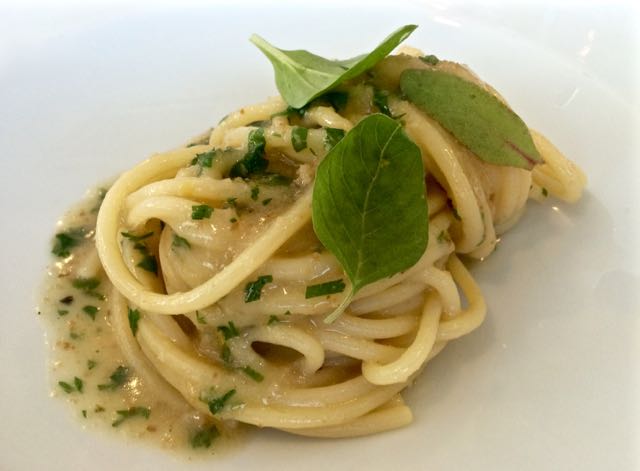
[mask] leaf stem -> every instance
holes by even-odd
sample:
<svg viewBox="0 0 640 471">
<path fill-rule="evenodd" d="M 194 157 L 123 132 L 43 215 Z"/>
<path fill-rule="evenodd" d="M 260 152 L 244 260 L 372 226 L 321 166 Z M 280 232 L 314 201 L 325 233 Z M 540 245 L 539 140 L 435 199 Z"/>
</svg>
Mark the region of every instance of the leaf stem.
<svg viewBox="0 0 640 471">
<path fill-rule="evenodd" d="M 351 302 L 353 297 L 355 293 L 353 289 L 351 289 L 347 296 L 343 300 L 337 308 L 329 315 L 324 319 L 324 324 L 331 324 L 341 316 Z"/>
</svg>

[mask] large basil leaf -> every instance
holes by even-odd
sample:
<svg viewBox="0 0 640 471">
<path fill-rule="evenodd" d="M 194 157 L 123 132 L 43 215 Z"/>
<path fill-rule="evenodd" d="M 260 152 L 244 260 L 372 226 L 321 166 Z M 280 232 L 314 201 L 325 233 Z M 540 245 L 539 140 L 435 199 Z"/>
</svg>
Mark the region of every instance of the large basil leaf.
<svg viewBox="0 0 640 471">
<path fill-rule="evenodd" d="M 320 240 L 340 261 L 351 282 L 351 293 L 336 311 L 325 320 L 330 323 L 343 312 L 353 295 L 364 286 L 407 269 L 418 261 L 426 249 L 428 240 L 428 216 L 423 165 L 419 148 L 408 138 L 398 122 L 381 114 L 373 114 L 359 122 L 326 156 L 317 168 L 312 205 L 312 219 L 315 232 Z"/>
<path fill-rule="evenodd" d="M 527 126 L 519 116 L 494 96 L 475 84 L 452 74 L 436 70 L 408 70 L 402 73 L 400 81 L 401 91 L 411 102 L 438 122 L 462 143 L 481 159 L 492 164 L 530 169 L 542 160 L 533 142 Z"/>
<path fill-rule="evenodd" d="M 370 53 L 346 60 L 338 61 L 329 60 L 304 50 L 282 50 L 275 47 L 259 36 L 254 34 L 250 39 L 267 57 L 273 65 L 277 88 L 288 105 L 295 108 L 301 108 L 312 100 L 341 83 L 357 76 L 371 68 L 386 56 L 417 28 L 417 25 L 407 25 L 400 28 L 390 35 L 377 47 Z"/>
</svg>

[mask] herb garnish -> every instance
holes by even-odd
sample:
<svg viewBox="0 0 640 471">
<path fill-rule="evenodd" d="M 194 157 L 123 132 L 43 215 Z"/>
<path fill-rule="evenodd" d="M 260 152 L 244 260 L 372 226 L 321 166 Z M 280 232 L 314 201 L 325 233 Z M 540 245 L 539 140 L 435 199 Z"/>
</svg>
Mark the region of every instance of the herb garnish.
<svg viewBox="0 0 640 471">
<path fill-rule="evenodd" d="M 260 191 L 259 187 L 257 186 L 255 186 L 251 188 L 251 192 L 250 196 L 252 200 L 257 201 Z"/>
<path fill-rule="evenodd" d="M 312 203 L 312 218 L 314 230 L 323 245 L 337 257 L 351 282 L 351 291 L 336 310 L 325 321 L 332 322 L 345 310 L 353 295 L 366 285 L 409 268 L 419 260 L 427 247 L 428 229 L 428 216 L 422 159 L 420 150 L 406 135 L 398 122 L 381 114 L 374 114 L 363 119 L 326 155 L 317 170 Z"/>
<path fill-rule="evenodd" d="M 528 128 L 519 116 L 492 94 L 475 84 L 452 74 L 437 70 L 406 70 L 401 74 L 400 85 L 402 93 L 419 108 L 438 122 L 466 147 L 484 161 L 496 165 L 510 166 L 530 169 L 542 160 L 533 142 Z"/>
<path fill-rule="evenodd" d="M 247 283 L 245 287 L 245 294 L 244 299 L 245 303 L 256 301 L 260 299 L 262 288 L 268 283 L 272 283 L 273 279 L 272 275 L 265 275 L 257 277 L 257 280 Z"/>
<path fill-rule="evenodd" d="M 201 324 L 207 324 L 205 317 L 201 315 L 199 311 L 197 310 L 195 311 L 197 322 Z"/>
<path fill-rule="evenodd" d="M 78 377 L 74 377 L 73 384 L 68 383 L 64 381 L 59 381 L 58 384 L 64 391 L 65 393 L 69 394 L 75 391 L 82 393 L 84 384 L 82 380 Z"/>
<path fill-rule="evenodd" d="M 53 254 L 59 257 L 68 257 L 71 253 L 71 249 L 80 244 L 85 235 L 85 230 L 81 228 L 77 229 L 72 229 L 65 232 L 62 232 L 55 235 L 55 243 L 52 249 Z"/>
<path fill-rule="evenodd" d="M 325 148 L 329 150 L 333 148 L 345 135 L 345 131 L 341 129 L 335 128 L 325 128 L 325 139 L 324 137 Z"/>
<path fill-rule="evenodd" d="M 98 363 L 94 360 L 89 359 L 88 361 L 87 359 L 87 369 L 92 370 L 97 364 Z"/>
<path fill-rule="evenodd" d="M 334 88 L 341 83 L 356 77 L 374 66 L 385 57 L 415 29 L 417 25 L 407 25 L 400 28 L 387 37 L 372 52 L 349 59 L 338 61 L 329 60 L 304 50 L 282 50 L 275 47 L 259 36 L 254 34 L 250 39 L 268 58 L 274 69 L 276 85 L 280 93 L 289 106 L 296 108 L 301 108 L 315 98 Z"/>
<path fill-rule="evenodd" d="M 429 54 L 431 55 L 420 56 L 420 60 L 426 63 L 434 66 L 438 64 L 440 61 L 435 55 Z"/>
<path fill-rule="evenodd" d="M 225 340 L 228 340 L 234 337 L 236 337 L 240 335 L 238 330 L 233 322 L 234 321 L 229 321 L 227 326 L 223 325 L 217 327 L 217 330 L 221 332 L 223 335 Z"/>
<path fill-rule="evenodd" d="M 198 431 L 190 437 L 190 443 L 193 448 L 208 448 L 212 445 L 213 440 L 219 436 L 219 431 L 215 425 L 211 425 Z"/>
<path fill-rule="evenodd" d="M 271 315 L 268 320 L 267 325 L 272 325 L 280 322 L 280 319 L 275 315 Z"/>
<path fill-rule="evenodd" d="M 119 417 L 112 423 L 112 427 L 117 427 L 126 420 L 135 417 L 142 417 L 146 419 L 150 417 L 151 410 L 148 407 L 134 406 L 128 409 L 115 411 Z"/>
<path fill-rule="evenodd" d="M 331 281 L 319 284 L 307 286 L 305 293 L 305 298 L 307 299 L 315 297 L 322 296 L 339 293 L 343 292 L 346 286 L 342 279 L 340 279 Z"/>
<path fill-rule="evenodd" d="M 67 315 L 70 312 L 67 310 L 58 309 L 57 312 L 60 317 Z"/>
<path fill-rule="evenodd" d="M 212 149 L 212 150 L 202 153 L 198 154 L 191 160 L 191 165 L 197 165 L 203 167 L 211 168 L 212 166 L 213 158 L 217 155 L 217 151 Z"/>
<path fill-rule="evenodd" d="M 379 89 L 375 89 L 373 97 L 373 104 L 379 109 L 381 113 L 385 114 L 387 116 L 392 117 L 391 111 L 388 106 L 388 92 Z"/>
<path fill-rule="evenodd" d="M 217 398 L 212 399 L 208 401 L 209 410 L 214 415 L 222 410 L 231 397 L 236 393 L 236 389 L 231 389 L 221 396 Z"/>
<path fill-rule="evenodd" d="M 118 366 L 109 378 L 111 382 L 104 384 L 97 385 L 99 390 L 109 390 L 113 391 L 117 389 L 123 385 L 127 380 L 129 373 L 129 368 L 122 366 Z"/>
<path fill-rule="evenodd" d="M 96 298 L 100 300 L 104 300 L 106 298 L 102 294 L 95 291 L 100 284 L 101 283 L 99 279 L 94 277 L 88 278 L 84 278 L 80 277 L 72 280 L 72 286 L 77 289 L 89 296 Z M 69 303 L 73 301 L 72 297 Z"/>
<path fill-rule="evenodd" d="M 140 319 L 140 312 L 136 309 L 134 309 L 128 308 L 128 318 L 130 327 L 134 337 L 135 337 L 136 334 L 138 329 L 138 323 Z"/>
<path fill-rule="evenodd" d="M 95 320 L 96 315 L 99 310 L 99 308 L 95 306 L 91 305 L 87 305 L 82 308 L 82 311 L 86 314 L 93 320 Z"/>
<path fill-rule="evenodd" d="M 263 128 L 259 128 L 251 131 L 248 137 L 248 151 L 242 159 L 232 166 L 229 177 L 233 178 L 238 177 L 246 178 L 255 173 L 262 173 L 268 168 L 268 160 L 264 158 L 264 153 L 266 142 Z"/>
<path fill-rule="evenodd" d="M 157 260 L 155 256 L 148 253 L 145 253 L 142 259 L 136 266 L 140 267 L 146 271 L 153 273 L 157 275 L 158 271 L 158 267 Z"/>
<path fill-rule="evenodd" d="M 306 127 L 294 126 L 291 132 L 291 140 L 292 146 L 297 153 L 303 150 L 307 147 L 307 140 L 308 130 Z"/>
<path fill-rule="evenodd" d="M 260 373 L 249 366 L 246 366 L 241 368 L 241 369 L 246 375 L 252 379 L 257 382 L 261 382 L 264 380 L 264 376 Z"/>
<path fill-rule="evenodd" d="M 192 214 L 191 216 L 193 220 L 201 220 L 206 218 L 210 218 L 213 212 L 213 208 L 205 204 L 200 205 L 196 205 L 192 206 Z"/>
<path fill-rule="evenodd" d="M 139 242 L 148 238 L 152 236 L 155 233 L 152 231 L 149 232 L 141 235 L 137 235 L 129 232 L 121 232 L 121 235 L 135 243 L 135 242 Z"/>
<path fill-rule="evenodd" d="M 192 247 L 191 246 L 190 242 L 186 239 L 176 234 L 173 234 L 172 248 L 180 248 L 182 247 L 190 249 Z"/>
</svg>

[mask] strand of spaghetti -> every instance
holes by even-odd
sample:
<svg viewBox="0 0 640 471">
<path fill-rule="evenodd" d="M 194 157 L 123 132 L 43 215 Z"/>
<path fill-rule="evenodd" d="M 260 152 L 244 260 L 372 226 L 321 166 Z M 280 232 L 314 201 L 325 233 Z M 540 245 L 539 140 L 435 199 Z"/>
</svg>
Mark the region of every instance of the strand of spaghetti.
<svg viewBox="0 0 640 471">
<path fill-rule="evenodd" d="M 221 179 L 194 177 L 181 177 L 150 183 L 139 190 L 129 195 L 126 199 L 125 209 L 129 211 L 147 198 L 161 196 L 170 196 L 181 197 L 200 200 L 218 202 L 224 202 L 229 198 L 234 197 L 239 203 L 246 204 L 250 202 L 250 196 L 251 190 L 248 184 L 241 180 L 237 179 L 233 180 L 227 178 Z"/>
<path fill-rule="evenodd" d="M 486 304 L 478 286 L 468 271 L 459 259 L 453 254 L 447 263 L 447 267 L 456 282 L 461 288 L 469 304 L 467 309 L 461 312 L 451 319 L 441 322 L 438 329 L 437 338 L 438 341 L 449 341 L 467 334 L 480 326 L 484 319 L 486 314 Z"/>
<path fill-rule="evenodd" d="M 127 195 L 139 188 L 142 184 L 157 179 L 157 176 L 166 174 L 168 170 L 185 165 L 198 151 L 197 146 L 167 154 L 162 154 L 155 159 L 148 160 L 123 175 L 112 187 L 107 194 L 98 218 L 96 233 L 96 244 L 101 261 L 110 279 L 119 291 L 132 302 L 145 310 L 161 314 L 175 314 L 200 309 L 214 303 L 229 292 L 266 260 L 294 233 L 310 220 L 310 205 L 312 193 L 310 188 L 282 215 L 277 217 L 253 245 L 237 256 L 235 260 L 207 282 L 187 292 L 168 295 L 150 292 L 131 275 L 121 258 L 117 238 L 120 209 Z"/>
<path fill-rule="evenodd" d="M 267 426 L 281 428 L 308 428 L 346 423 L 369 412 L 383 404 L 405 387 L 406 382 L 394 385 L 377 387 L 360 396 L 353 396 L 345 401 L 319 407 L 292 407 L 256 405 L 247 402 L 239 407 L 231 406 L 217 414 L 222 419 L 233 419 L 263 427 Z M 234 386 L 233 377 L 216 367 L 184 352 L 165 337 L 152 325 L 142 321 L 139 326 L 138 339 L 144 352 L 167 380 L 182 393 L 185 398 L 192 406 L 201 411 L 207 411 L 207 407 L 200 397 L 199 392 L 205 390 L 209 385 L 216 384 L 219 390 L 229 390 Z"/>
<path fill-rule="evenodd" d="M 427 296 L 417 333 L 413 342 L 398 358 L 389 363 L 381 364 L 379 360 L 363 362 L 362 369 L 363 376 L 372 383 L 378 385 L 387 385 L 407 381 L 414 373 L 420 369 L 425 362 L 435 342 L 438 329 L 438 324 L 442 309 L 441 304 L 437 296 L 432 293 Z"/>
<path fill-rule="evenodd" d="M 178 410 L 184 410 L 188 407 L 183 398 L 178 391 L 165 381 L 163 377 L 158 373 L 143 353 L 137 343 L 130 328 L 127 313 L 127 307 L 125 299 L 119 294 L 117 290 L 112 288 L 109 296 L 111 309 L 111 318 L 116 340 L 127 364 L 135 370 L 136 374 L 140 375 L 147 384 L 148 387 L 153 389 L 168 405 Z"/>
<path fill-rule="evenodd" d="M 209 144 L 219 148 L 224 147 L 223 142 L 225 134 L 231 129 L 246 125 L 253 122 L 269 119 L 272 115 L 285 110 L 287 105 L 281 97 L 277 95 L 262 103 L 250 106 L 244 107 L 239 110 L 234 112 L 222 119 L 220 123 L 214 129 L 211 133 L 209 140 Z"/>
<path fill-rule="evenodd" d="M 348 423 L 335 426 L 318 427 L 309 429 L 290 429 L 284 428 L 283 430 L 287 432 L 308 437 L 323 438 L 342 438 L 364 436 L 383 432 L 403 427 L 411 423 L 413 419 L 413 415 L 410 409 L 406 405 L 393 406 L 395 407 L 380 408 L 371 412 Z"/>
<path fill-rule="evenodd" d="M 390 318 L 368 319 L 344 314 L 332 325 L 335 329 L 346 334 L 362 338 L 379 339 L 398 337 L 412 332 L 417 327 L 417 320 L 415 315 L 411 314 L 402 315 Z"/>
<path fill-rule="evenodd" d="M 543 165 L 534 167 L 532 174 L 535 183 L 544 182 L 541 186 L 546 187 L 555 196 L 568 202 L 574 202 L 581 198 L 582 192 L 587 180 L 586 176 L 582 170 L 569 160 L 549 141 L 542 135 L 534 130 L 530 130 L 534 143 L 540 152 L 545 162 Z"/>
<path fill-rule="evenodd" d="M 304 361 L 303 373 L 307 375 L 312 374 L 322 367 L 325 356 L 325 352 L 318 340 L 301 329 L 286 325 L 276 325 L 270 326 L 262 326 L 251 329 L 247 334 L 246 340 L 246 345 L 250 345 L 254 342 L 263 342 L 290 348 L 302 354 Z"/>
</svg>

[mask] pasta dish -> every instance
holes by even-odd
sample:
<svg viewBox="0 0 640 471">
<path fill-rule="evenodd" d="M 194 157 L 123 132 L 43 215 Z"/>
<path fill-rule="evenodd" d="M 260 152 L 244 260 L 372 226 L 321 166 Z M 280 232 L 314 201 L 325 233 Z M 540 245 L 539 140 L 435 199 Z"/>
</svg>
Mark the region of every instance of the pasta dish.
<svg viewBox="0 0 640 471">
<path fill-rule="evenodd" d="M 153 156 L 129 170 L 65 219 L 55 239 L 54 281 L 48 293 L 54 321 L 65 325 L 64 338 L 54 346 L 77 359 L 65 374 L 56 376 L 57 390 L 77 402 L 84 416 L 100 416 L 115 427 L 131 427 L 148 434 L 157 433 L 159 416 L 184 431 L 162 432 L 164 441 L 208 448 L 215 435 L 232 435 L 238 422 L 313 437 L 345 437 L 378 433 L 410 424 L 413 415 L 400 394 L 448 343 L 468 334 L 482 324 L 487 309 L 482 293 L 463 261 L 489 257 L 502 235 L 518 221 L 530 198 L 542 202 L 551 196 L 571 203 L 579 199 L 586 181 L 583 173 L 542 135 L 526 126 L 497 92 L 462 65 L 405 47 L 390 54 L 415 27 L 406 25 L 368 54 L 344 61 L 331 61 L 307 52 L 280 50 L 255 35 L 252 40 L 273 64 L 280 96 L 231 112 L 218 125 L 179 148 Z"/>
</svg>

